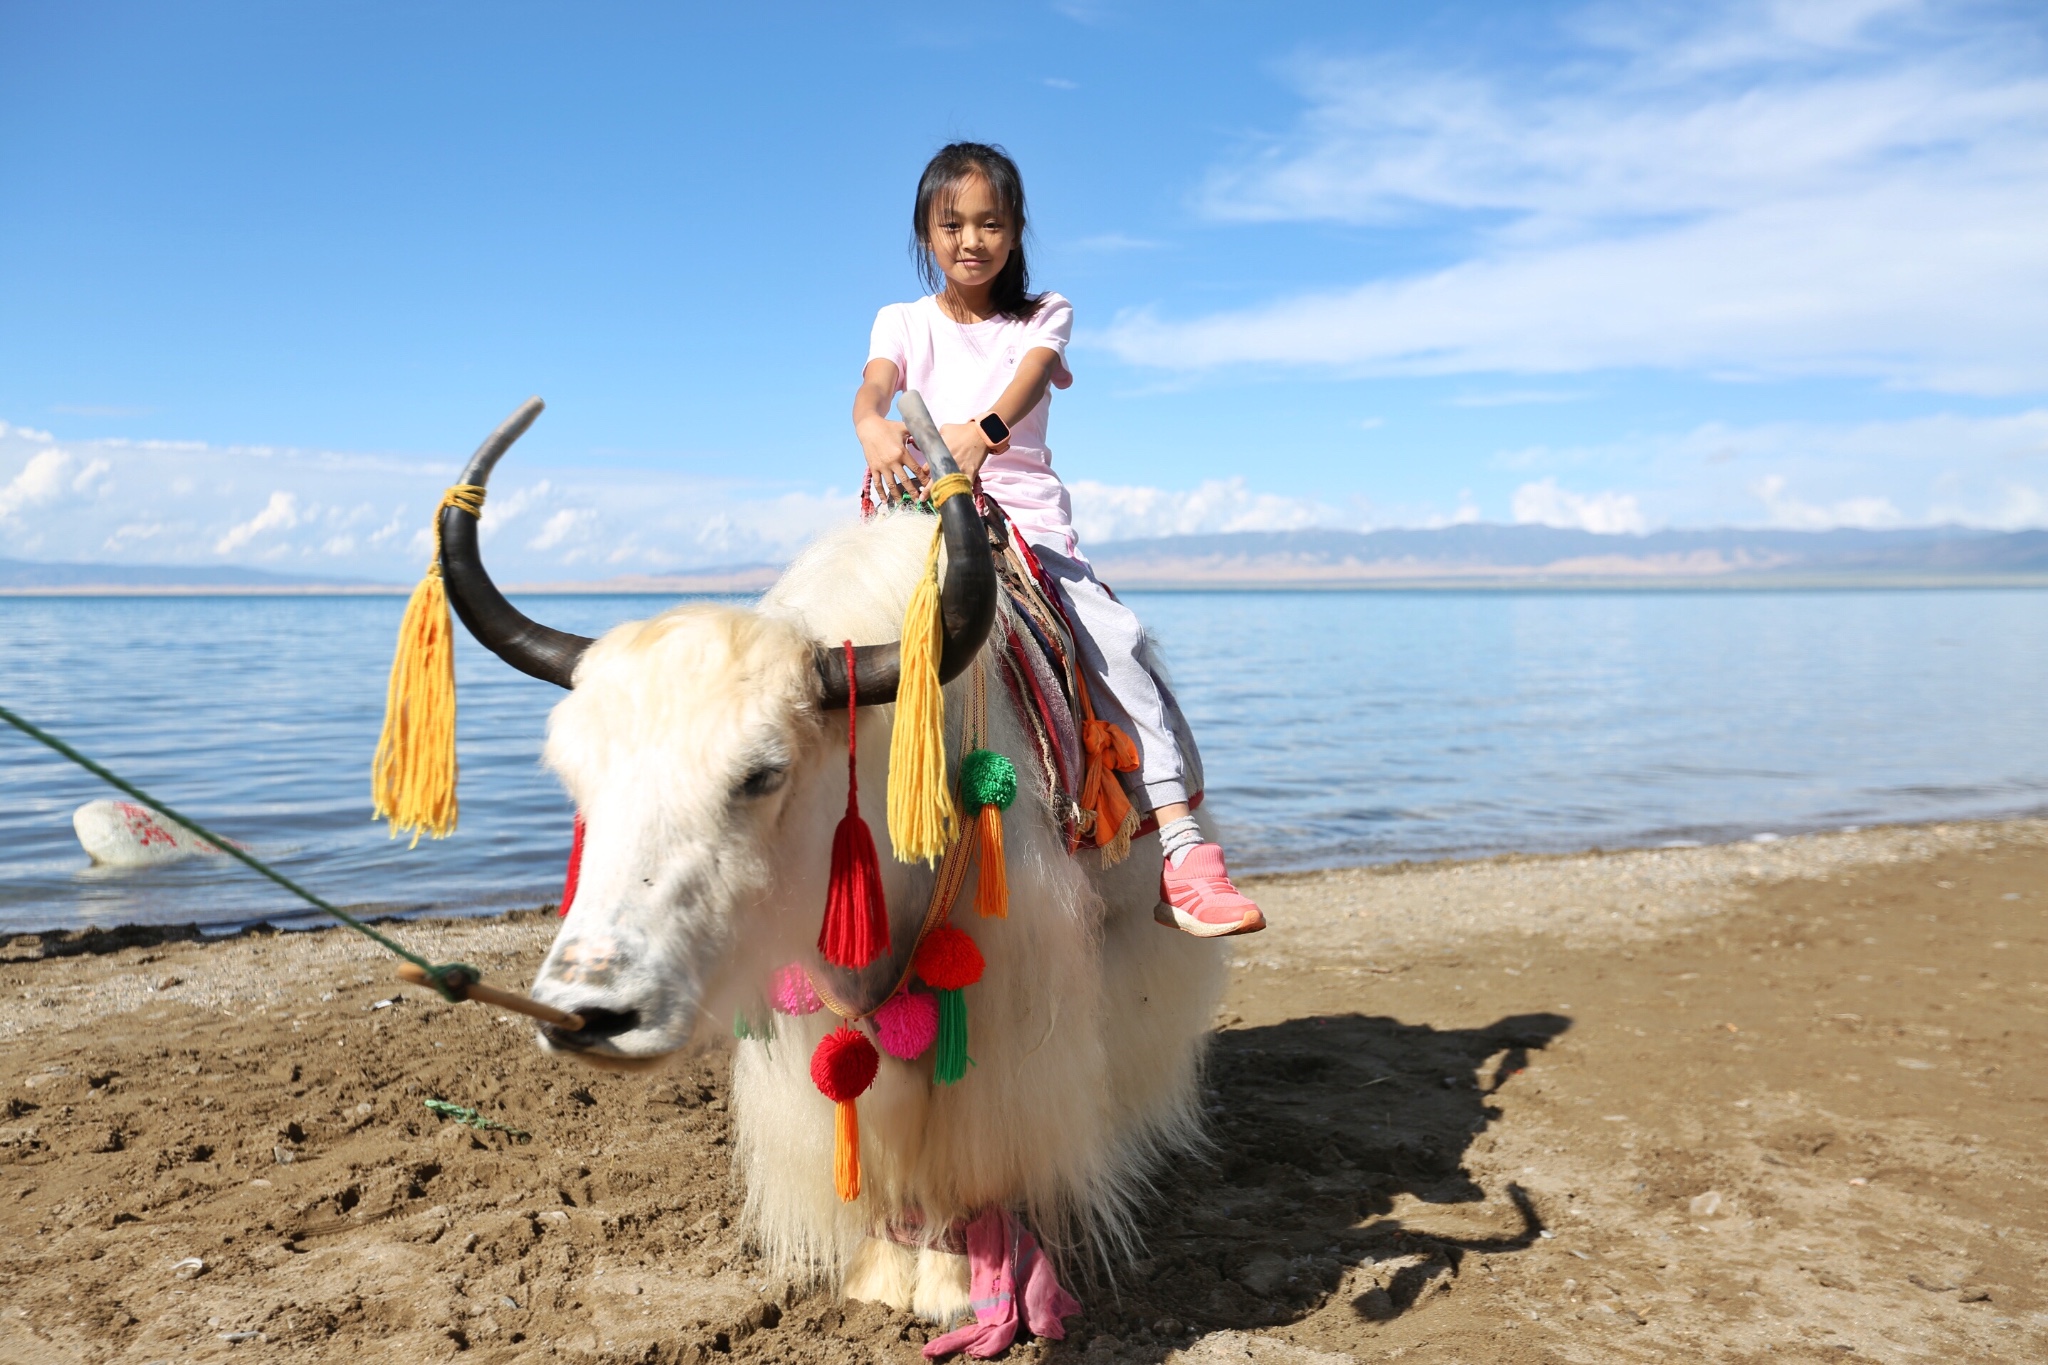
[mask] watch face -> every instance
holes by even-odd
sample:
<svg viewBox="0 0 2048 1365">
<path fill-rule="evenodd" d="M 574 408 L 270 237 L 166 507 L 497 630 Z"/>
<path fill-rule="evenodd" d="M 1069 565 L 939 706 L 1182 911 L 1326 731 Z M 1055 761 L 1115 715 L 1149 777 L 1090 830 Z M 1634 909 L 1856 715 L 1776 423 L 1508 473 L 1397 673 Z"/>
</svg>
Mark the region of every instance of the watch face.
<svg viewBox="0 0 2048 1365">
<path fill-rule="evenodd" d="M 1006 439 L 1009 433 L 1006 425 L 1000 417 L 992 413 L 980 419 L 979 425 L 990 441 L 999 443 Z"/>
</svg>

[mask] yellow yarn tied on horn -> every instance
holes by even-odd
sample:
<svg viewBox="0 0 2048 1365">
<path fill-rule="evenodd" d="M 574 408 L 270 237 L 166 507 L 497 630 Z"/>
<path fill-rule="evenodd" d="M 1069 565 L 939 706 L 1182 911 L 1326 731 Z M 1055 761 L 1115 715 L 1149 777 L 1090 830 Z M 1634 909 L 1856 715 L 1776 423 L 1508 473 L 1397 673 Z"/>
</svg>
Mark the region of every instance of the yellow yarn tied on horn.
<svg viewBox="0 0 2048 1365">
<path fill-rule="evenodd" d="M 906 609 L 901 632 L 899 679 L 889 765 L 888 818 L 893 854 L 899 861 L 936 863 L 958 836 L 958 813 L 947 771 L 944 736 L 944 700 L 938 674 L 942 647 L 938 561 L 944 525 L 935 528 L 923 571 Z M 958 472 L 941 477 L 931 488 L 928 498 L 935 509 L 952 497 L 970 492 L 970 479 Z"/>
<path fill-rule="evenodd" d="M 374 816 L 388 820 L 392 837 L 410 830 L 414 848 L 423 832 L 439 839 L 455 831 L 458 815 L 456 792 L 456 712 L 452 625 L 441 565 L 441 511 L 450 506 L 479 517 L 487 489 L 481 485 L 459 484 L 447 489 L 433 516 L 435 556 L 409 600 L 402 620 L 388 685 L 386 713 L 372 768 Z"/>
</svg>

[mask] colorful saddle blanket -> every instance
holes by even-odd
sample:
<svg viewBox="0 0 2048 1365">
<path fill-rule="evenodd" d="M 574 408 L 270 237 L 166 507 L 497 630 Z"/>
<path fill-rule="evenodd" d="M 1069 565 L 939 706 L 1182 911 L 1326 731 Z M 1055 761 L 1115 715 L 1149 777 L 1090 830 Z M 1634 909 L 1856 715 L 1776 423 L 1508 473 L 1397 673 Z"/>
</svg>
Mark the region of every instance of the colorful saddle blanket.
<svg viewBox="0 0 2048 1365">
<path fill-rule="evenodd" d="M 1061 590 L 1044 572 L 1027 544 L 1012 534 L 999 513 L 977 495 L 983 506 L 1001 589 L 994 639 L 998 670 L 1034 740 L 1041 795 L 1059 819 L 1070 853 L 1085 847 L 1104 847 L 1112 863 L 1122 857 L 1130 839 L 1157 831 L 1156 818 L 1128 803 L 1140 796 L 1135 749 L 1116 729 L 1095 719 Z M 1180 750 L 1192 807 L 1202 801 L 1202 771 L 1199 753 L 1173 694 L 1152 659 L 1144 661 L 1161 690 Z M 1089 791 L 1090 728 L 1095 726 L 1094 747 L 1121 786 L 1127 815 L 1110 829 L 1099 814 L 1109 803 Z M 1106 751 L 1118 749 L 1129 766 L 1121 767 Z"/>
</svg>

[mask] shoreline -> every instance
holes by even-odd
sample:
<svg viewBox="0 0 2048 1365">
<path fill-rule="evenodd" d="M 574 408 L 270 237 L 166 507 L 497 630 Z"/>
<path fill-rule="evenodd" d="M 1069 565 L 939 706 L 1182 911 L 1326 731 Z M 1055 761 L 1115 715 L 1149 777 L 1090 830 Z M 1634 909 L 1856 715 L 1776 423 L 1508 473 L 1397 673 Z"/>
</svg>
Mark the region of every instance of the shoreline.
<svg viewBox="0 0 2048 1365">
<path fill-rule="evenodd" d="M 1436 876 L 1504 886 L 1517 880 L 1514 869 L 1590 870 L 1627 864 L 1630 883 L 1669 874 L 1726 880 L 1719 866 L 1742 854 L 1747 867 L 1772 869 L 1780 880 L 1809 874 L 1795 869 L 1914 856 L 1901 851 L 1966 847 L 1983 832 L 2006 832 L 2013 841 L 2048 843 L 2048 815 L 2030 813 L 1998 817 L 1845 827 L 1712 843 L 1672 843 L 1650 846 L 1592 847 L 1571 851 L 1519 851 L 1247 873 L 1236 880 L 1286 904 L 1314 895 L 1341 894 L 1349 901 L 1370 900 L 1376 882 L 1386 878 Z M 0 931 L 0 961 L 30 961 L 176 943 L 223 943 L 254 936 L 303 934 L 348 928 L 309 908 L 304 913 L 204 924 L 198 922 L 68 926 Z M 559 902 L 546 901 L 468 913 L 429 910 L 360 916 L 376 926 L 442 928 L 554 918 Z"/>
<path fill-rule="evenodd" d="M 1503 945 L 1548 939 L 1562 949 L 1609 948 L 1694 932 L 1703 921 L 1750 904 L 1773 886 L 1827 882 L 1862 870 L 1894 868 L 1987 848 L 2027 851 L 2048 846 L 2048 818 L 1877 827 L 1854 832 L 1790 836 L 1768 843 L 1554 854 L 1507 854 L 1481 859 L 1273 874 L 1243 879 L 1268 914 L 1268 931 L 1230 944 L 1239 966 L 1354 972 L 1435 952 L 1490 952 Z M 384 981 L 400 999 L 413 993 L 395 980 L 396 960 L 386 949 L 334 922 L 284 930 L 264 922 L 220 935 L 197 934 L 188 926 L 94 927 L 0 938 L 0 970 L 46 966 L 85 977 L 66 1005 L 79 1024 L 166 1002 L 234 1012 L 282 1007 L 294 996 L 277 981 Z M 403 929 L 401 942 L 426 957 L 473 962 L 495 980 L 538 961 L 555 935 L 556 907 L 548 904 L 491 914 L 377 920 Z M 168 960 L 174 956 L 191 964 L 166 987 L 156 976 L 122 970 L 123 962 Z M 22 1038 L 57 1019 L 0 1013 L 0 1039 Z"/>
</svg>

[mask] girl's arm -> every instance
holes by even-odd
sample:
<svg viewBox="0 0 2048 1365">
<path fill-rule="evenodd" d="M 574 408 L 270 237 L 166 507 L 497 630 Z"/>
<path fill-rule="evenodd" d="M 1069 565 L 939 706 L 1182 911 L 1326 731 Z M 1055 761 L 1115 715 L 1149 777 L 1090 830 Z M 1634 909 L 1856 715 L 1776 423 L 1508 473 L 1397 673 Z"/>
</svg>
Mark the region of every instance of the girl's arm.
<svg viewBox="0 0 2048 1365">
<path fill-rule="evenodd" d="M 885 502 L 901 493 L 922 496 L 927 473 L 912 453 L 905 424 L 890 419 L 887 415 L 899 382 L 898 366 L 887 359 L 869 360 L 853 403 L 852 418 L 869 470 L 878 476 Z"/>
<path fill-rule="evenodd" d="M 1063 362 L 1058 352 L 1048 347 L 1037 347 L 1029 351 L 1019 362 L 1012 380 L 991 410 L 1011 428 L 1036 408 Z M 993 446 L 976 422 L 943 426 L 939 432 L 963 472 L 974 479 L 987 457 L 1007 447 L 1008 442 Z"/>
</svg>

